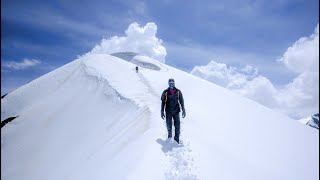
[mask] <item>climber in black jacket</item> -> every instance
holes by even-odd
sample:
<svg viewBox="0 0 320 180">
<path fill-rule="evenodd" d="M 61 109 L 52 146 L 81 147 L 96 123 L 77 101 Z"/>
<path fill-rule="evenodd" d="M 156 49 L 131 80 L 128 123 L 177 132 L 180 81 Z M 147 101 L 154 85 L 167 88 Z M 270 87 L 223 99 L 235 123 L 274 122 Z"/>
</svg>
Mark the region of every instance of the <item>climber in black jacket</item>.
<svg viewBox="0 0 320 180">
<path fill-rule="evenodd" d="M 174 121 L 175 130 L 175 134 L 174 139 L 177 143 L 179 143 L 180 125 L 180 116 L 179 118 L 180 106 L 181 106 L 182 111 L 182 115 L 183 119 L 186 115 L 186 114 L 184 106 L 184 101 L 183 96 L 180 90 L 175 87 L 175 84 L 174 79 L 170 78 L 168 82 L 169 86 L 167 89 L 163 91 L 161 98 L 162 103 L 161 104 L 161 117 L 163 120 L 165 116 L 166 118 L 166 122 L 168 133 L 168 138 L 172 138 L 172 117 Z M 165 109 L 166 114 L 164 114 L 164 107 Z"/>
</svg>

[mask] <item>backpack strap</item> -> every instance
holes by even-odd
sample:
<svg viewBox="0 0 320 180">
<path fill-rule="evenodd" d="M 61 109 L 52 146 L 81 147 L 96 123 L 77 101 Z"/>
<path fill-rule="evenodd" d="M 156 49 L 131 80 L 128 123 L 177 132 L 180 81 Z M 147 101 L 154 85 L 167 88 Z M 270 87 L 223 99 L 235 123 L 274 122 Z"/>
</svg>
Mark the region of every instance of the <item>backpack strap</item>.
<svg viewBox="0 0 320 180">
<path fill-rule="evenodd" d="M 167 102 L 167 93 L 169 92 L 166 91 L 165 95 L 166 99 L 165 97 L 165 102 Z"/>
<path fill-rule="evenodd" d="M 177 94 L 178 92 L 178 102 L 180 109 L 181 107 L 181 105 L 179 100 L 180 96 L 179 98 L 180 94 L 180 90 L 178 90 Z"/>
<path fill-rule="evenodd" d="M 178 90 L 177 89 L 178 97 L 178 103 L 179 101 L 180 91 Z M 166 91 L 165 96 L 166 97 L 165 102 L 167 102 L 167 97 L 168 91 Z"/>
</svg>

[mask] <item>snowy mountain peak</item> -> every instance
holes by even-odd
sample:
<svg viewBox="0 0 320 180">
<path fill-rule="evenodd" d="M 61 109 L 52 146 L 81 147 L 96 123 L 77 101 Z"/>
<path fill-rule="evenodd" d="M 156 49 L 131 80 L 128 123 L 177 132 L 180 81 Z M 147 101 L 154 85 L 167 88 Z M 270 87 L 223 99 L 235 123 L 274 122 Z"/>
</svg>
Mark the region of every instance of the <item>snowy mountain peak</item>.
<svg viewBox="0 0 320 180">
<path fill-rule="evenodd" d="M 299 121 L 304 124 L 308 125 L 317 129 L 319 129 L 319 113 L 315 113 L 315 114 L 310 116 L 306 118 L 304 118 L 300 120 Z"/>
<path fill-rule="evenodd" d="M 125 60 L 116 55 L 98 54 L 87 54 L 11 92 L 1 100 L 1 121 L 11 117 L 18 117 L 1 129 L 1 178 L 10 180 L 23 179 L 31 180 L 82 179 L 188 179 L 258 179 L 262 180 L 305 179 L 317 179 L 319 164 L 319 131 L 308 127 L 272 110 L 214 84 L 169 66 L 151 58 L 137 54 Z M 178 146 L 167 140 L 166 124 L 160 117 L 160 97 L 167 84 L 168 79 L 172 77 L 183 95 L 187 114 L 186 118 L 181 120 L 181 137 L 183 144 Z M 139 66 L 139 73 L 135 71 L 135 66 Z"/>
</svg>

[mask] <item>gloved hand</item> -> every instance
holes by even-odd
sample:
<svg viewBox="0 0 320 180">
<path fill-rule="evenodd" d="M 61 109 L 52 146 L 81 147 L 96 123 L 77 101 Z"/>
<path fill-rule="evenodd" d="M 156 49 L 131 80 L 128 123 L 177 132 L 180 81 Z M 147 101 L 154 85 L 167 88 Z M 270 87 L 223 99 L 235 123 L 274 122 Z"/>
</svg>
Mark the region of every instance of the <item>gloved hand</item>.
<svg viewBox="0 0 320 180">
<path fill-rule="evenodd" d="M 161 118 L 164 119 L 165 117 L 164 113 L 165 112 L 161 111 Z"/>
<path fill-rule="evenodd" d="M 185 118 L 186 114 L 185 110 L 183 110 L 182 113 L 182 117 Z"/>
</svg>

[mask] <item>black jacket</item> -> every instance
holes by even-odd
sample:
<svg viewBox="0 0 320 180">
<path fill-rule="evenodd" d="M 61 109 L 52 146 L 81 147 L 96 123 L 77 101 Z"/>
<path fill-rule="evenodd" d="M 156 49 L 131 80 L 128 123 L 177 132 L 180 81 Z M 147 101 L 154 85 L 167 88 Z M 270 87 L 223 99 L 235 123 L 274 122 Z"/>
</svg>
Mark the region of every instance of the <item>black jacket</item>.
<svg viewBox="0 0 320 180">
<path fill-rule="evenodd" d="M 183 96 L 180 90 L 176 88 L 174 94 L 171 94 L 170 89 L 171 88 L 167 88 L 167 89 L 163 91 L 161 98 L 162 103 L 161 104 L 161 112 L 163 112 L 165 106 L 165 109 L 166 113 L 170 113 L 172 114 L 180 112 L 180 106 L 181 104 L 182 111 L 185 111 L 184 105 L 184 101 Z M 179 104 L 180 102 L 180 105 Z"/>
</svg>

